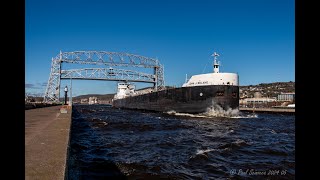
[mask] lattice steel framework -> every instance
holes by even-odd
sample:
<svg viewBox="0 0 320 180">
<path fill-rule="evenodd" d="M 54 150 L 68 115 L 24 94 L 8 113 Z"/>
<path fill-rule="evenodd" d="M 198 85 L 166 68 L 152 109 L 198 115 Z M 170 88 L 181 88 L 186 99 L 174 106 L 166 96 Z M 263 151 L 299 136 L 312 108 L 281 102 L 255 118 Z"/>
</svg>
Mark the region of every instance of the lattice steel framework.
<svg viewBox="0 0 320 180">
<path fill-rule="evenodd" d="M 156 83 L 155 78 L 156 76 L 151 74 L 143 73 L 135 71 L 122 69 L 106 68 L 85 68 L 83 69 L 82 69 L 61 70 L 61 79 L 84 79 L 97 80 L 118 81 L 124 81 L 122 80 L 140 82 L 152 83 Z"/>
<path fill-rule="evenodd" d="M 60 95 L 60 79 L 83 79 L 96 80 L 119 81 L 129 81 L 140 82 L 153 83 L 156 90 L 163 89 L 164 85 L 164 69 L 157 59 L 126 53 L 118 52 L 94 51 L 76 51 L 72 52 L 61 52 L 54 58 L 52 58 L 52 62 L 50 75 L 44 97 L 44 102 L 58 102 Z M 84 64 L 99 65 L 118 66 L 129 67 L 152 68 L 154 69 L 154 74 L 149 74 L 136 71 L 120 69 L 108 68 L 88 68 L 80 69 L 62 70 L 61 67 L 62 63 L 69 63 Z"/>
<path fill-rule="evenodd" d="M 47 102 L 57 102 L 59 101 L 60 91 L 60 77 L 61 65 L 61 61 L 58 59 L 56 59 L 52 58 L 51 69 L 50 75 L 49 78 L 47 85 L 46 91 L 44 97 L 44 101 Z"/>
</svg>

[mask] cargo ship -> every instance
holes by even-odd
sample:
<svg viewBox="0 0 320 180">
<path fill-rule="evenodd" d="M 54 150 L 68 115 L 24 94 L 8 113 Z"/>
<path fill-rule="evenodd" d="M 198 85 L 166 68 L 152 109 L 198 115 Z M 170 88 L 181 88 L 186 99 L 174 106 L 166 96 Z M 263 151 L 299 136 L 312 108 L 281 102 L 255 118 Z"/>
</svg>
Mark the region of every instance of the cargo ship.
<svg viewBox="0 0 320 180">
<path fill-rule="evenodd" d="M 218 54 L 215 52 L 211 55 L 214 57 L 213 64 L 213 72 L 204 74 L 193 75 L 190 79 L 186 78 L 186 82 L 180 88 L 168 88 L 168 87 L 158 91 L 154 91 L 153 89 L 144 89 L 135 91 L 135 87 L 133 84 L 125 83 L 118 83 L 118 88 L 113 100 L 113 106 L 117 108 L 122 108 L 146 110 L 165 112 L 174 111 L 174 112 L 183 113 L 199 114 L 214 110 L 233 110 L 239 108 L 239 76 L 235 73 L 229 73 L 219 72 L 220 62 L 217 61 Z"/>
</svg>

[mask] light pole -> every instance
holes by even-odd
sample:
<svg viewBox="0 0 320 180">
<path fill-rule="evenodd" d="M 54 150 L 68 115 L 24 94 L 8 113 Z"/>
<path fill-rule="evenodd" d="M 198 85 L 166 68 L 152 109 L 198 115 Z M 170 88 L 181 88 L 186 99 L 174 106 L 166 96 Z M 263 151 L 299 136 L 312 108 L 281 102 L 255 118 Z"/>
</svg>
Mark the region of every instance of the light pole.
<svg viewBox="0 0 320 180">
<path fill-rule="evenodd" d="M 72 106 L 72 78 L 70 78 L 70 106 Z"/>
<path fill-rule="evenodd" d="M 64 90 L 65 94 L 65 101 L 64 105 L 67 105 L 67 95 L 68 89 L 66 85 Z"/>
</svg>

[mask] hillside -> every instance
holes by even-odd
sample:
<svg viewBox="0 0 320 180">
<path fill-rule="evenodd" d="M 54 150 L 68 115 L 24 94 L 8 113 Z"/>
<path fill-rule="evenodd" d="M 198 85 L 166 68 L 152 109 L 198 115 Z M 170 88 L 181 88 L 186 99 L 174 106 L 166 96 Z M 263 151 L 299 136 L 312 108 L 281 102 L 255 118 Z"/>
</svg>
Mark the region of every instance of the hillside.
<svg viewBox="0 0 320 180">
<path fill-rule="evenodd" d="M 284 93 L 295 92 L 295 82 L 289 81 L 291 82 L 282 82 L 266 83 L 262 83 L 257 85 L 241 86 L 240 87 L 240 97 L 253 97 L 254 93 L 256 92 L 260 92 L 263 97 L 277 97 L 278 94 Z"/>
</svg>

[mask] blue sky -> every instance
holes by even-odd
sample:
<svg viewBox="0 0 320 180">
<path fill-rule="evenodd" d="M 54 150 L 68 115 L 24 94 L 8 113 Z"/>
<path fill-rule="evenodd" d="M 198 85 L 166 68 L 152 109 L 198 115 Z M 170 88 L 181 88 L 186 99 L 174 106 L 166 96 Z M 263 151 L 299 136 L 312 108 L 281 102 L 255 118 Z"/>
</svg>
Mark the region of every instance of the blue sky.
<svg viewBox="0 0 320 180">
<path fill-rule="evenodd" d="M 216 50 L 220 55 L 219 59 L 222 63 L 221 72 L 234 72 L 239 74 L 240 85 L 245 85 L 283 81 L 295 81 L 295 37 L 294 0 L 212 0 L 208 1 L 198 0 L 164 0 L 144 1 L 140 0 L 132 1 L 119 0 L 115 1 L 101 0 L 72 0 L 60 1 L 26 0 L 25 29 L 25 74 L 26 92 L 43 94 L 50 74 L 51 58 L 56 56 L 60 51 L 76 51 L 93 50 L 102 51 L 125 52 L 159 59 L 165 67 L 165 79 L 166 85 L 172 85 L 181 86 L 185 79 L 185 74 L 191 75 L 211 72 L 212 54 Z M 73 88 L 73 95 L 90 94 L 101 94 L 114 93 L 116 88 L 116 82 L 103 81 L 75 80 L 72 82 Z M 62 80 L 62 87 L 70 84 L 70 80 Z M 145 84 L 137 84 L 137 87 L 143 87 Z"/>
</svg>

